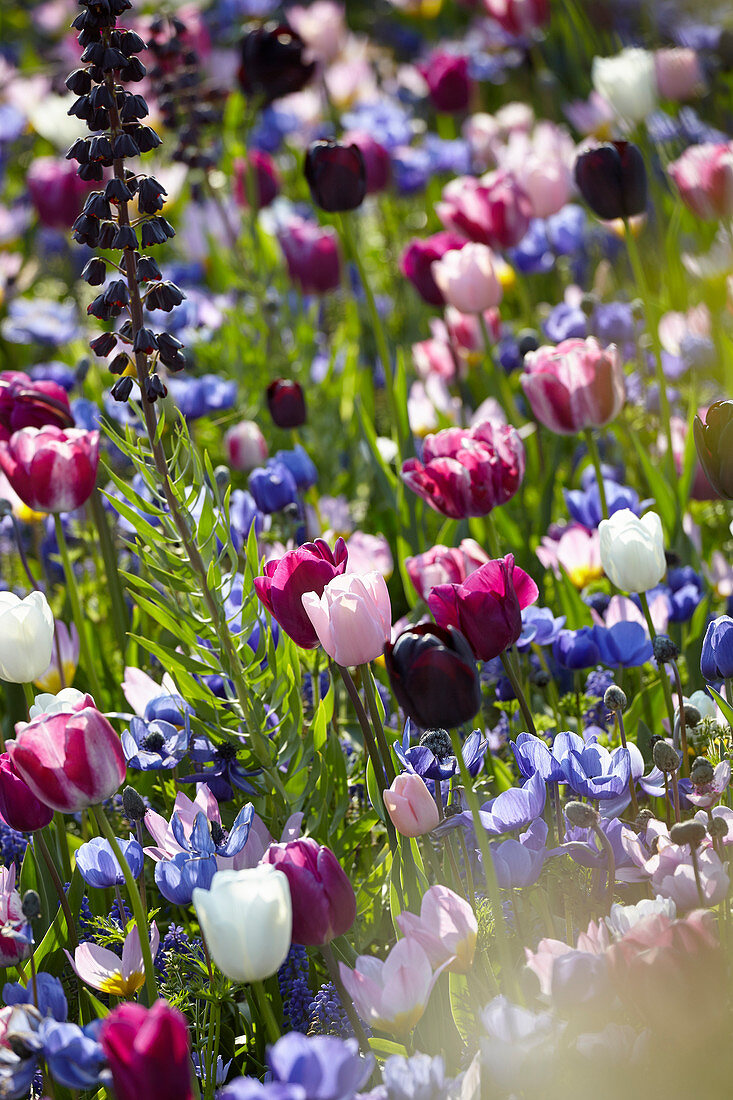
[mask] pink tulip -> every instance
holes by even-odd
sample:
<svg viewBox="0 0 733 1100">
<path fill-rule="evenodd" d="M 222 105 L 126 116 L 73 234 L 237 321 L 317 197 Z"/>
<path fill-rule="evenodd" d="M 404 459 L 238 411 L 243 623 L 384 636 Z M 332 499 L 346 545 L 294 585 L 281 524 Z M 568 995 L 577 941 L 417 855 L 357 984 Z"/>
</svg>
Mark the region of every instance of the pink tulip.
<svg viewBox="0 0 733 1100">
<path fill-rule="evenodd" d="M 521 181 L 531 201 L 533 216 L 539 218 L 547 218 L 559 212 L 570 199 L 572 187 L 572 178 L 568 166 L 558 159 L 553 159 L 533 153 L 528 159 L 521 174 Z"/>
<path fill-rule="evenodd" d="M 55 810 L 65 813 L 75 813 L 89 806 L 97 805 L 114 794 L 125 779 L 126 762 L 119 738 L 106 718 L 95 708 L 91 696 L 86 695 L 68 712 L 41 715 L 28 724 L 19 723 L 16 727 L 16 739 L 5 743 L 14 767 L 36 797 Z"/>
<path fill-rule="evenodd" d="M 512 172 L 498 171 L 485 176 L 480 180 L 473 177 L 458 177 L 447 184 L 443 191 L 441 203 L 436 204 L 436 211 L 444 227 L 472 240 L 493 248 L 502 249 L 517 245 L 527 231 L 532 215 L 532 204 L 525 190 L 521 187 Z"/>
<path fill-rule="evenodd" d="M 99 457 L 99 430 L 89 431 L 77 429 L 62 430 L 52 426 L 40 428 L 28 427 L 15 432 L 8 441 L 0 441 L 0 466 L 14 490 L 27 506 L 34 510 L 56 513 L 72 511 L 86 502 L 95 487 Z"/>
<path fill-rule="evenodd" d="M 253 198 L 257 211 L 270 205 L 280 192 L 280 179 L 272 157 L 267 153 L 253 148 L 246 157 L 235 158 L 233 163 L 234 171 L 234 194 L 237 204 L 242 207 L 248 207 Z M 251 169 L 254 174 L 253 181 L 248 181 L 248 175 Z"/>
<path fill-rule="evenodd" d="M 455 380 L 458 368 L 457 358 L 450 344 L 437 338 L 430 338 L 412 345 L 413 364 L 419 377 L 426 379 L 432 375 L 443 379 L 449 383 Z"/>
<path fill-rule="evenodd" d="M 23 913 L 21 896 L 16 888 L 16 866 L 12 862 L 10 867 L 0 867 L 0 966 L 9 966 L 16 965 L 29 954 L 29 943 L 21 936 L 13 936 L 13 931 L 20 934 L 26 923 L 26 919 Z"/>
<path fill-rule="evenodd" d="M 313 838 L 302 838 L 279 844 L 271 844 L 262 859 L 263 863 L 272 865 L 284 873 L 288 880 L 292 904 L 292 938 L 294 943 L 309 945 L 322 945 L 343 934 L 351 928 L 356 917 L 356 900 L 353 886 L 334 854 L 327 846 L 320 846 Z"/>
<path fill-rule="evenodd" d="M 517 492 L 524 476 L 525 460 L 523 444 L 516 430 L 511 426 L 499 424 L 485 419 L 469 429 L 450 428 L 426 437 L 422 448 L 422 460 L 408 459 L 402 466 L 402 477 L 408 486 L 437 511 L 452 518 L 488 515 L 495 506 L 505 503 Z"/>
<path fill-rule="evenodd" d="M 439 259 L 449 250 L 463 247 L 465 240 L 463 234 L 450 232 L 439 232 L 422 240 L 417 239 L 412 241 L 405 250 L 400 260 L 400 269 L 403 275 L 408 278 L 426 303 L 440 307 L 445 304 L 443 296 L 435 281 L 432 272 L 433 262 Z"/>
<path fill-rule="evenodd" d="M 389 789 L 383 792 L 384 805 L 396 830 L 403 836 L 408 837 L 422 836 L 431 831 L 438 825 L 440 819 L 436 804 L 423 779 L 415 773 L 404 773 L 397 776 Z"/>
<path fill-rule="evenodd" d="M 346 42 L 345 12 L 343 6 L 330 0 L 314 0 L 307 6 L 296 5 L 288 8 L 287 17 L 288 23 L 301 37 L 307 46 L 309 56 L 324 64 L 332 62 L 340 53 Z"/>
<path fill-rule="evenodd" d="M 268 446 L 258 425 L 253 421 L 243 420 L 229 429 L 225 435 L 224 440 L 230 464 L 236 471 L 247 472 L 264 463 L 268 456 Z"/>
<path fill-rule="evenodd" d="M 439 584 L 462 583 L 471 573 L 490 560 L 481 547 L 472 539 L 463 539 L 458 548 L 450 548 L 440 545 L 436 545 L 428 551 L 405 560 L 405 566 L 411 581 L 421 598 L 426 600 L 431 588 Z"/>
<path fill-rule="evenodd" d="M 418 942 L 410 937 L 398 941 L 384 961 L 368 956 L 359 956 L 353 971 L 343 963 L 339 964 L 341 979 L 359 1014 L 366 1023 L 390 1034 L 401 1035 L 411 1031 L 422 1017 L 438 973 L 434 973 L 427 955 Z"/>
<path fill-rule="evenodd" d="M 8 753 L 1 753 L 0 758 L 0 818 L 15 831 L 32 832 L 45 827 L 53 819 L 53 810 L 34 796 L 28 786 L 18 774 L 11 761 Z"/>
<path fill-rule="evenodd" d="M 452 306 L 448 306 L 445 311 L 445 326 L 448 338 L 459 355 L 465 358 L 467 353 L 485 353 L 486 343 L 482 325 L 478 315 L 462 312 Z M 492 308 L 483 312 L 483 320 L 492 342 L 496 342 L 501 337 L 501 319 L 498 309 Z"/>
<path fill-rule="evenodd" d="M 377 570 L 387 581 L 392 574 L 394 567 L 393 557 L 387 539 L 382 535 L 374 535 L 358 530 L 351 534 L 346 542 L 348 553 L 347 572 L 361 574 Z"/>
<path fill-rule="evenodd" d="M 590 531 L 577 523 L 565 529 L 559 538 L 543 537 L 536 551 L 537 556 L 543 566 L 552 569 L 557 577 L 561 576 L 559 566 L 564 568 L 573 584 L 579 589 L 583 588 L 592 580 L 600 578 L 603 574 L 600 556 L 600 538 L 597 530 Z"/>
<path fill-rule="evenodd" d="M 472 84 L 469 73 L 468 57 L 438 49 L 433 51 L 425 62 L 418 68 L 426 82 L 431 100 L 436 111 L 448 113 L 461 113 L 468 108 L 471 96 Z"/>
<path fill-rule="evenodd" d="M 602 348 L 595 336 L 584 339 L 576 338 L 565 340 L 555 347 L 544 346 L 526 355 L 521 383 L 536 418 L 548 429 L 559 434 L 572 435 L 589 428 L 599 428 L 610 422 L 621 411 L 625 398 L 625 384 L 621 357 L 615 345 Z"/>
<path fill-rule="evenodd" d="M 320 597 L 314 592 L 303 592 L 302 604 L 325 651 L 336 663 L 345 667 L 367 663 L 381 655 L 391 634 L 391 606 L 385 578 L 377 571 L 361 575 L 350 574 L 334 577 L 325 587 Z"/>
<path fill-rule="evenodd" d="M 134 924 L 125 937 L 121 958 L 111 950 L 89 941 L 80 944 L 75 950 L 73 958 L 68 951 L 65 952 L 78 978 L 93 988 L 105 993 L 120 997 L 130 998 L 141 989 L 145 980 L 144 964 L 138 926 Z M 156 956 L 160 943 L 160 937 L 155 921 L 151 925 L 150 945 L 152 956 Z"/>
<path fill-rule="evenodd" d="M 339 287 L 341 277 L 339 251 L 334 231 L 300 218 L 293 218 L 284 228 L 278 231 L 278 239 L 284 253 L 290 277 L 304 294 L 324 294 Z"/>
<path fill-rule="evenodd" d="M 0 440 L 8 440 L 15 431 L 28 427 L 54 426 L 60 428 L 71 428 L 74 423 L 66 391 L 54 381 L 35 381 L 21 371 L 5 371 L 0 374 Z"/>
<path fill-rule="evenodd" d="M 302 545 L 295 550 L 286 552 L 282 558 L 269 560 L 265 565 L 265 576 L 254 578 L 254 587 L 260 600 L 289 636 L 302 648 L 315 648 L 320 641 L 302 602 L 302 595 L 307 592 L 320 596 L 329 581 L 345 572 L 348 555 L 344 539 L 338 538 L 333 551 L 322 539 Z"/>
<path fill-rule="evenodd" d="M 654 66 L 658 93 L 661 98 L 679 101 L 684 101 L 699 95 L 705 88 L 704 76 L 697 53 L 694 49 L 688 48 L 657 49 L 654 54 Z"/>
<path fill-rule="evenodd" d="M 433 276 L 447 303 L 464 314 L 478 314 L 497 306 L 502 299 L 503 291 L 496 273 L 494 253 L 486 245 L 470 242 L 461 249 L 446 252 L 442 258 L 434 263 L 432 269 Z"/>
<path fill-rule="evenodd" d="M 705 143 L 688 147 L 682 155 L 668 166 L 669 173 L 678 189 L 683 202 L 698 217 L 704 220 L 723 220 L 733 217 L 733 143 Z"/>
<path fill-rule="evenodd" d="M 515 36 L 525 36 L 542 27 L 549 21 L 550 13 L 550 5 L 549 0 L 483 0 L 483 5 L 487 14 L 497 21 L 506 32 Z"/>
<path fill-rule="evenodd" d="M 476 917 L 470 903 L 445 886 L 437 884 L 428 889 L 422 899 L 420 916 L 406 911 L 397 916 L 397 921 L 403 934 L 417 941 L 424 949 L 433 967 L 439 967 L 446 963 L 449 971 L 463 973 L 470 971 L 474 956 L 478 929 Z"/>
</svg>

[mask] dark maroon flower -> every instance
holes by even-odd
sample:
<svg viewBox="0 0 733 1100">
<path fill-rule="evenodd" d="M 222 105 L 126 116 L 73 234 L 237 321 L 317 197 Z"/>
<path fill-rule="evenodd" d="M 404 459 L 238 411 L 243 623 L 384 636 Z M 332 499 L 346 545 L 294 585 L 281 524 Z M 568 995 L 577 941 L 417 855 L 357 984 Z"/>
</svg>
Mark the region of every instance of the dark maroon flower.
<svg viewBox="0 0 733 1100">
<path fill-rule="evenodd" d="M 723 498 L 733 499 L 733 400 L 728 399 L 715 402 L 708 408 L 704 424 L 698 415 L 694 419 L 694 436 L 698 457 L 703 470 L 712 486 Z"/>
<path fill-rule="evenodd" d="M 305 61 L 306 48 L 302 38 L 286 22 L 278 24 L 270 23 L 258 27 L 244 38 L 241 49 L 241 63 L 238 75 L 240 84 L 246 95 L 260 98 L 263 104 L 268 104 L 279 98 L 299 91 L 311 80 L 316 68 L 315 61 Z"/>
<path fill-rule="evenodd" d="M 297 381 L 279 378 L 268 385 L 266 393 L 268 408 L 275 424 L 281 428 L 297 428 L 306 422 L 306 411 L 304 394 L 302 388 Z"/>
<path fill-rule="evenodd" d="M 327 847 L 321 846 L 311 837 L 285 843 L 271 844 L 261 862 L 273 865 L 286 875 L 290 888 L 293 915 L 292 938 L 294 943 L 305 945 L 324 945 L 350 929 L 356 917 L 356 901 L 353 886 L 332 851 Z"/>
<path fill-rule="evenodd" d="M 481 701 L 480 684 L 475 661 L 468 642 L 458 630 L 428 623 L 422 623 L 404 630 L 393 643 L 387 643 L 385 650 L 385 662 L 392 689 L 402 710 L 424 729 L 456 727 L 471 720 L 479 710 Z"/>
<path fill-rule="evenodd" d="M 310 146 L 305 159 L 305 175 L 314 202 L 326 212 L 344 212 L 357 208 L 363 200 L 366 193 L 366 168 L 363 155 L 357 144 L 347 145 L 329 141 L 317 141 Z"/>
<path fill-rule="evenodd" d="M 634 143 L 620 141 L 605 143 L 580 154 L 575 161 L 575 179 L 582 196 L 595 214 L 605 220 L 626 219 L 644 212 L 647 204 L 647 185 L 645 165 L 640 151 Z"/>
</svg>

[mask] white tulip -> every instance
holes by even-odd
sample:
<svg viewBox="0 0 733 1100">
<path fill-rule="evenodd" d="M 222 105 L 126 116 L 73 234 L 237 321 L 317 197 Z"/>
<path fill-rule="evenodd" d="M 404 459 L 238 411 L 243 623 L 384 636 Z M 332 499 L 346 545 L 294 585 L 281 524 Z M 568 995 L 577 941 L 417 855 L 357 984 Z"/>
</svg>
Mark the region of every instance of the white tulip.
<svg viewBox="0 0 733 1100">
<path fill-rule="evenodd" d="M 6 591 L 0 593 L 0 679 L 14 683 L 31 682 L 44 673 L 50 664 L 54 635 L 54 617 L 45 595 L 39 591 L 34 591 L 22 600 L 15 594 Z"/>
<path fill-rule="evenodd" d="M 599 526 L 601 565 L 612 583 L 622 590 L 635 593 L 644 592 L 652 588 L 660 582 L 666 571 L 663 534 L 661 520 L 657 513 L 649 512 L 639 519 L 629 508 L 616 511 L 608 520 L 602 520 Z"/>
<path fill-rule="evenodd" d="M 262 864 L 250 869 L 218 871 L 213 878 L 210 890 L 194 888 L 192 898 L 202 934 L 212 957 L 221 971 L 232 980 L 247 982 L 259 981 L 273 975 L 284 962 L 291 944 L 292 922 L 292 905 L 289 885 L 286 875 L 271 865 Z"/>
<path fill-rule="evenodd" d="M 29 709 L 29 716 L 32 721 L 41 715 L 46 715 L 73 712 L 86 694 L 78 689 L 67 687 L 56 693 L 41 693 L 35 696 L 34 702 Z"/>
<path fill-rule="evenodd" d="M 606 58 L 594 57 L 592 67 L 592 81 L 595 91 L 609 103 L 617 116 L 631 122 L 643 121 L 656 108 L 656 78 L 653 54 L 641 48 L 631 47 L 623 50 L 615 56 Z"/>
</svg>

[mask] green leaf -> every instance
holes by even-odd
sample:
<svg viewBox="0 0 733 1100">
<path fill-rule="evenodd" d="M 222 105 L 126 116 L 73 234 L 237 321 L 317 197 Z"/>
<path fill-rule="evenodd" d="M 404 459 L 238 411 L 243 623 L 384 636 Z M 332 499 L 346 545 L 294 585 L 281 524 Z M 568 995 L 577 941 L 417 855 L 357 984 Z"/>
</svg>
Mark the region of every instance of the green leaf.
<svg viewBox="0 0 733 1100">
<path fill-rule="evenodd" d="M 730 727 L 733 729 L 733 708 L 719 692 L 709 684 L 707 684 L 708 690 L 716 701 L 721 711 L 728 722 Z"/>
</svg>

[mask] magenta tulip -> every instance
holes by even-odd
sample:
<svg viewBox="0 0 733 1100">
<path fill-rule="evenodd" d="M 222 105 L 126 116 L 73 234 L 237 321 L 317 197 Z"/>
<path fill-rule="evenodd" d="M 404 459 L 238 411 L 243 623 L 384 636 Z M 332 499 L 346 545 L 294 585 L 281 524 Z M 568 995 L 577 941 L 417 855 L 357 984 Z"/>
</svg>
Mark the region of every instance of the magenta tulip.
<svg viewBox="0 0 733 1100">
<path fill-rule="evenodd" d="M 356 901 L 353 886 L 329 847 L 321 846 L 311 837 L 285 843 L 271 844 L 261 862 L 274 866 L 285 874 L 289 882 L 292 905 L 292 938 L 294 943 L 306 945 L 323 945 L 350 929 L 356 917 Z"/>
<path fill-rule="evenodd" d="M 733 214 L 733 143 L 703 143 L 688 147 L 682 155 L 668 166 L 668 170 L 686 206 L 700 219 L 709 220 L 729 219 Z"/>
<path fill-rule="evenodd" d="M 426 82 L 432 104 L 437 111 L 448 113 L 459 113 L 467 110 L 471 98 L 472 82 L 469 75 L 468 57 L 440 50 L 433 51 L 427 61 L 418 68 Z"/>
<path fill-rule="evenodd" d="M 425 302 L 435 306 L 443 306 L 445 302 L 443 295 L 436 282 L 432 270 L 433 261 L 439 260 L 447 251 L 460 248 L 466 243 L 465 238 L 456 233 L 443 231 L 424 239 L 412 241 L 403 253 L 400 263 L 400 271 L 413 285 Z"/>
<path fill-rule="evenodd" d="M 339 287 L 341 276 L 339 251 L 334 231 L 300 218 L 293 218 L 283 229 L 278 231 L 278 239 L 284 253 L 290 278 L 304 294 L 323 294 Z"/>
<path fill-rule="evenodd" d="M 321 539 L 303 545 L 287 553 L 280 559 L 267 562 L 265 566 L 265 576 L 254 578 L 254 586 L 260 600 L 289 636 L 302 648 L 315 648 L 319 643 L 318 635 L 302 603 L 302 595 L 308 591 L 320 596 L 329 581 L 345 572 L 348 554 L 344 540 L 339 537 L 333 550 Z"/>
<path fill-rule="evenodd" d="M 530 35 L 549 21 L 550 13 L 550 0 L 483 0 L 483 4 L 487 14 L 497 21 L 508 34 L 516 36 Z"/>
<path fill-rule="evenodd" d="M 120 740 L 107 719 L 97 710 L 90 695 L 85 695 L 71 711 L 41 715 L 28 724 L 19 723 L 16 727 L 16 739 L 6 742 L 11 762 L 19 776 L 27 784 L 34 796 L 53 809 L 65 813 L 74 813 L 110 798 L 125 779 L 126 763 Z"/>
<path fill-rule="evenodd" d="M 64 159 L 49 157 L 41 157 L 33 160 L 26 174 L 26 182 L 31 200 L 43 225 L 51 228 L 68 230 L 81 209 L 83 199 L 88 196 L 93 186 L 79 178 L 74 164 Z"/>
<path fill-rule="evenodd" d="M 405 559 L 405 566 L 413 586 L 422 599 L 426 601 L 430 590 L 439 584 L 454 583 L 462 583 L 471 573 L 490 560 L 481 547 L 472 539 L 463 539 L 458 548 L 436 545 L 426 552 Z"/>
<path fill-rule="evenodd" d="M 426 437 L 423 445 L 422 460 L 408 459 L 402 466 L 402 476 L 407 485 L 437 511 L 452 518 L 488 515 L 495 506 L 506 503 L 517 491 L 523 479 L 525 464 L 524 448 L 517 431 L 511 426 L 485 420 L 468 429 L 451 428 Z"/>
<path fill-rule="evenodd" d="M 342 139 L 345 144 L 356 145 L 360 151 L 364 160 L 366 175 L 366 194 L 372 194 L 383 190 L 388 186 L 391 176 L 391 162 L 388 150 L 375 139 L 373 135 L 366 131 L 354 130 L 345 132 Z"/>
<path fill-rule="evenodd" d="M 149 1009 L 134 1003 L 124 1003 L 112 1010 L 103 1022 L 100 1034 L 100 1041 L 111 1070 L 117 1100 L 191 1100 L 193 1095 L 191 1081 L 192 1069 L 189 1034 L 186 1019 L 180 1011 L 163 1000 L 159 1000 Z"/>
<path fill-rule="evenodd" d="M 522 629 L 521 611 L 537 600 L 539 592 L 535 582 L 520 568 L 515 566 L 513 554 L 509 554 L 502 559 L 492 560 L 470 575 L 464 583 L 440 585 L 432 589 L 427 601 L 430 609 L 439 625 L 446 628 L 455 627 L 464 634 L 478 659 L 488 661 L 498 656 L 518 639 Z"/>
<path fill-rule="evenodd" d="M 45 827 L 52 820 L 54 811 L 46 804 L 37 798 L 15 769 L 8 753 L 0 754 L 0 818 L 13 829 L 20 832 L 32 832 Z"/>
<path fill-rule="evenodd" d="M 436 205 L 436 212 L 446 229 L 492 248 L 503 249 L 517 245 L 526 233 L 533 215 L 532 203 L 528 195 L 511 172 L 497 171 L 478 179 L 468 176 L 458 177 L 447 184 L 442 193 L 442 201 Z"/>
<path fill-rule="evenodd" d="M 438 825 L 440 819 L 436 804 L 422 777 L 415 773 L 403 773 L 395 778 L 390 788 L 383 792 L 384 805 L 397 832 L 406 837 L 419 837 L 431 831 Z"/>
<path fill-rule="evenodd" d="M 21 371 L 7 371 L 0 374 L 0 440 L 8 440 L 13 433 L 23 428 L 53 426 L 60 428 L 73 427 L 74 422 L 66 392 L 61 386 L 51 380 L 35 381 Z"/>
<path fill-rule="evenodd" d="M 268 153 L 253 148 L 246 158 L 235 158 L 233 165 L 234 169 L 234 197 L 239 206 L 248 207 L 253 198 L 256 210 L 269 206 L 280 192 L 279 174 L 272 158 Z M 251 181 L 247 179 L 251 168 L 253 176 Z"/>
<path fill-rule="evenodd" d="M 51 425 L 42 428 L 28 427 L 15 432 L 7 441 L 0 441 L 0 467 L 16 493 L 27 506 L 36 511 L 58 513 L 72 511 L 86 502 L 95 487 L 99 457 L 99 430 L 89 431 L 77 429 L 62 430 Z"/>
<path fill-rule="evenodd" d="M 543 346 L 525 356 L 521 383 L 536 418 L 551 431 L 566 435 L 575 434 L 586 429 L 602 427 L 615 418 L 623 406 L 625 398 L 625 383 L 621 357 L 615 344 L 604 348 L 594 336 L 586 339 L 574 338 L 563 341 L 555 347 Z"/>
</svg>

